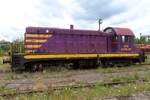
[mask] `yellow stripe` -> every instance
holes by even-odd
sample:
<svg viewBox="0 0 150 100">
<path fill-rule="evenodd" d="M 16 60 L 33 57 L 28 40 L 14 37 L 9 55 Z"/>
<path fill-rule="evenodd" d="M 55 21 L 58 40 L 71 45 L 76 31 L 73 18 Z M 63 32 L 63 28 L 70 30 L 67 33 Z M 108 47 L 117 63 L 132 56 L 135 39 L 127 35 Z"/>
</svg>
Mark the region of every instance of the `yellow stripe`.
<svg viewBox="0 0 150 100">
<path fill-rule="evenodd" d="M 42 46 L 40 45 L 25 45 L 25 48 L 40 48 Z"/>
<path fill-rule="evenodd" d="M 41 55 L 27 55 L 23 57 L 26 59 L 35 59 L 50 58 L 90 58 L 105 57 L 126 57 L 130 56 L 131 57 L 136 57 L 140 55 L 138 54 L 131 54 L 127 53 L 129 54 L 55 54 Z"/>
<path fill-rule="evenodd" d="M 29 42 L 36 43 L 44 43 L 48 41 L 46 40 L 37 40 L 31 39 L 33 40 L 25 40 L 25 42 Z"/>
<path fill-rule="evenodd" d="M 34 50 L 26 50 L 25 53 L 30 53 L 34 52 Z"/>
<path fill-rule="evenodd" d="M 139 54 L 98 54 L 99 57 L 128 57 L 129 56 L 134 57 L 139 56 Z"/>
<path fill-rule="evenodd" d="M 24 36 L 29 37 L 36 37 L 47 38 L 52 36 L 53 35 L 43 34 L 27 34 Z"/>
</svg>

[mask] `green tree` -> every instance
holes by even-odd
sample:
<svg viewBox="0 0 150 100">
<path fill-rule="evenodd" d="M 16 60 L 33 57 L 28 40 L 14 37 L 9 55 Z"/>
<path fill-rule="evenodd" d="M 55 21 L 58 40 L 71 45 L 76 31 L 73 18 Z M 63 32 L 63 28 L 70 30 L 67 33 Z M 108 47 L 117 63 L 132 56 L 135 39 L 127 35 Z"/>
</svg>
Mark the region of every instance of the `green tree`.
<svg viewBox="0 0 150 100">
<path fill-rule="evenodd" d="M 141 38 L 135 37 L 135 43 L 138 44 L 149 44 L 150 43 L 150 39 L 146 39 L 146 37 L 139 37 Z"/>
<path fill-rule="evenodd" d="M 21 38 L 17 38 L 19 39 L 14 40 L 11 44 L 12 53 L 24 53 L 24 40 Z"/>
<path fill-rule="evenodd" d="M 0 42 L 0 55 L 4 55 L 4 53 L 8 53 L 10 49 L 10 45 L 11 43 L 7 41 L 3 40 L 1 41 Z"/>
</svg>

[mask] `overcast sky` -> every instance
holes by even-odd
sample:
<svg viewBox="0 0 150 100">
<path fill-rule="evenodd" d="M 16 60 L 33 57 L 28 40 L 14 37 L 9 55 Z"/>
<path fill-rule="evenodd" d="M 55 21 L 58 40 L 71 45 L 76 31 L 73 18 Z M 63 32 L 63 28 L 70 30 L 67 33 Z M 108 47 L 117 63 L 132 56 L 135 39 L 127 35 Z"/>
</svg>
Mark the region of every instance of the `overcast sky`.
<svg viewBox="0 0 150 100">
<path fill-rule="evenodd" d="M 102 17 L 103 21 L 102 27 L 103 29 L 109 26 L 122 27 L 126 27 L 132 29 L 136 36 L 139 36 L 139 33 L 148 34 L 150 34 L 150 0 L 0 0 L 0 40 L 4 39 L 9 40 L 13 40 L 19 37 L 23 37 L 23 35 L 25 32 L 25 28 L 28 26 L 46 26 L 50 27 L 69 28 L 69 24 L 74 24 L 74 28 L 91 29 L 97 30 L 98 28 L 98 19 Z"/>
</svg>

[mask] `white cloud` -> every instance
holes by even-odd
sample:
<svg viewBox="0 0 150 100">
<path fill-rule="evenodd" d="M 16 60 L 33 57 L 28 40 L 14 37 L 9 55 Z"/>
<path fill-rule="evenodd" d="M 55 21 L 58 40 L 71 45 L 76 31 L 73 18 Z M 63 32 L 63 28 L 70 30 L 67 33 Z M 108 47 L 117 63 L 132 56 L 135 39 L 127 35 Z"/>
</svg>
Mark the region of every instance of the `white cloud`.
<svg viewBox="0 0 150 100">
<path fill-rule="evenodd" d="M 36 21 L 33 19 L 36 19 L 38 15 L 39 14 L 37 9 L 36 8 L 40 3 L 35 0 L 5 0 L 1 0 L 0 3 L 0 32 L 1 36 L 7 38 L 9 40 L 16 39 L 14 38 L 21 37 L 23 35 L 25 27 L 31 24 L 36 24 Z"/>
<path fill-rule="evenodd" d="M 146 0 L 140 0 L 142 1 L 134 0 L 133 1 L 128 3 L 128 2 L 127 0 L 126 3 L 124 2 L 125 4 L 127 3 L 127 4 L 131 3 L 130 6 L 129 6 L 127 11 L 119 14 L 115 16 L 113 16 L 109 19 L 106 21 L 108 21 L 110 25 L 115 26 L 126 27 L 131 28 L 134 32 L 136 36 L 139 36 L 139 33 L 148 34 L 148 32 L 150 36 L 150 28 L 149 30 L 150 24 L 149 22 L 150 18 L 150 9 L 149 7 L 150 1 Z"/>
<path fill-rule="evenodd" d="M 71 0 L 59 0 L 55 1 L 49 0 L 0 0 L 0 40 L 3 39 L 12 40 L 19 37 L 22 37 L 25 31 L 25 27 L 30 26 L 43 26 L 56 27 L 69 28 L 69 24 L 74 24 L 76 29 L 77 28 L 85 28 L 98 30 L 98 19 L 100 16 L 99 12 L 105 15 L 107 18 L 104 17 L 102 28 L 104 28 L 108 26 L 113 26 L 126 27 L 130 28 L 135 32 L 137 36 L 142 32 L 142 33 L 146 33 L 150 32 L 150 28 L 149 30 L 150 24 L 149 22 L 150 18 L 150 6 L 149 8 L 150 1 L 146 0 L 140 0 L 142 1 L 136 0 L 109 0 L 106 2 L 102 2 L 103 3 L 102 5 L 100 0 L 95 0 L 91 1 L 97 3 L 92 3 L 92 5 L 88 3 L 88 0 L 84 0 L 83 4 L 80 4 L 81 1 Z M 88 9 L 88 10 L 83 7 L 85 4 Z M 90 19 L 85 19 L 89 17 L 94 17 Z M 90 14 L 94 14 L 95 15 L 90 15 Z M 117 6 L 119 7 L 114 7 Z M 99 11 L 102 10 L 104 11 Z"/>
</svg>

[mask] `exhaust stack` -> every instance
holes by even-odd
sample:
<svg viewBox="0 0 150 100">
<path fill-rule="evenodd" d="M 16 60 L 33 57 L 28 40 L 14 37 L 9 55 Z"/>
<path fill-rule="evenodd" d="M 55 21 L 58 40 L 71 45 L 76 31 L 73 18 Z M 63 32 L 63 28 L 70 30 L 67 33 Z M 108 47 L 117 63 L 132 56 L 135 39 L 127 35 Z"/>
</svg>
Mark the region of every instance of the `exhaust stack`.
<svg viewBox="0 0 150 100">
<path fill-rule="evenodd" d="M 72 25 L 70 25 L 70 29 L 73 30 L 74 28 L 74 26 Z"/>
<path fill-rule="evenodd" d="M 99 22 L 99 32 L 101 29 L 102 19 L 99 19 L 98 24 Z"/>
</svg>

